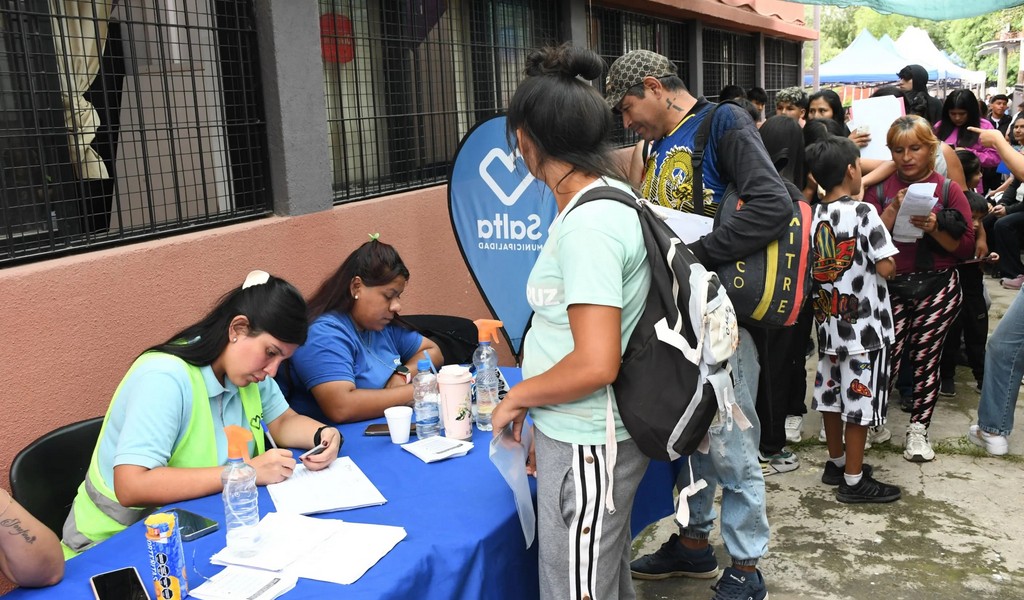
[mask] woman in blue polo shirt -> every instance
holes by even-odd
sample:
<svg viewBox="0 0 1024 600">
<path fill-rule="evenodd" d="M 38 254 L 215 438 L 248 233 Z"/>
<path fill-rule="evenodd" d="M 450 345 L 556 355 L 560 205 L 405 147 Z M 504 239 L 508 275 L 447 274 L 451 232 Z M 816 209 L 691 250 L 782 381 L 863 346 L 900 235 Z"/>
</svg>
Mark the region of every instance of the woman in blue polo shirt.
<svg viewBox="0 0 1024 600">
<path fill-rule="evenodd" d="M 343 423 L 382 417 L 387 407 L 413 404 L 411 373 L 426 349 L 435 365 L 443 364 L 443 358 L 436 344 L 418 333 L 395 322 L 401 308 L 400 299 L 409 279 L 409 272 L 394 247 L 373 237 L 350 254 L 334 274 L 328 277 L 309 301 L 309 317 L 312 322 L 306 342 L 299 348 L 277 378 L 296 412 L 324 421 Z"/>
</svg>

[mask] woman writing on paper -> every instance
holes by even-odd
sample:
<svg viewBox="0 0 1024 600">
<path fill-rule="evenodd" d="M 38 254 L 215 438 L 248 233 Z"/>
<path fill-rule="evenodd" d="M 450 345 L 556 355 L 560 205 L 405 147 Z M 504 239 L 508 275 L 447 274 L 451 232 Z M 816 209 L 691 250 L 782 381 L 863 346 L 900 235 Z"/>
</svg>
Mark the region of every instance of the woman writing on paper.
<svg viewBox="0 0 1024 600">
<path fill-rule="evenodd" d="M 913 462 L 928 462 L 935 457 L 928 438 L 928 430 L 938 398 L 940 360 L 945 335 L 960 309 L 962 297 L 955 267 L 958 261 L 972 257 L 975 249 L 970 206 L 959 185 L 951 181 L 944 193 L 946 179 L 935 172 L 935 149 L 939 143 L 927 121 L 918 116 L 909 115 L 897 118 L 887 133 L 886 139 L 897 171 L 881 184 L 866 189 L 864 201 L 874 206 L 887 228 L 892 231 L 908 187 L 915 183 L 933 183 L 938 200 L 927 216 L 911 217 L 910 223 L 923 232 L 918 240 L 909 242 L 897 241 L 896 274 L 888 283 L 895 330 L 895 343 L 891 346 L 890 363 L 893 383 L 901 369 L 910 369 L 913 374 L 913 394 L 910 424 L 907 430 L 904 458 Z M 911 364 L 904 364 L 904 349 L 909 343 Z"/>
<path fill-rule="evenodd" d="M 290 476 L 296 463 L 288 449 L 265 449 L 261 420 L 267 423 L 270 434 L 282 448 L 311 448 L 325 439 L 328 449 L 303 461 L 308 470 L 325 469 L 337 456 L 341 441 L 338 430 L 291 411 L 272 376 L 307 336 L 306 304 L 297 290 L 287 282 L 262 271 L 252 271 L 242 286 L 228 292 L 207 316 L 139 356 L 114 393 L 84 483 L 80 486 L 62 533 L 65 556 L 77 554 L 147 516 L 154 507 L 220 492 L 222 467 L 227 460 L 227 440 L 222 428 L 232 423 L 249 429 L 254 436 L 248 461 L 256 470 L 258 485 L 280 482 Z"/>
<path fill-rule="evenodd" d="M 613 116 L 601 95 L 588 81 L 602 75 L 603 60 L 590 50 L 569 46 L 534 51 L 527 59 L 526 76 L 509 103 L 507 129 L 531 173 L 553 190 L 559 213 L 549 231 L 549 237 L 528 279 L 527 296 L 535 314 L 524 344 L 523 382 L 512 388 L 491 417 L 495 435 L 511 422 L 517 439 L 528 410 L 535 426 L 540 582 L 541 598 L 567 598 L 573 588 L 578 597 L 605 598 L 632 597 L 629 516 L 635 493 L 648 461 L 626 431 L 616 409 L 610 384 L 617 376 L 624 346 L 642 314 L 651 279 L 640 225 L 635 209 L 614 201 L 594 201 L 569 212 L 585 191 L 604 185 L 630 190 L 608 140 Z M 582 524 L 600 524 L 592 530 Z"/>
<path fill-rule="evenodd" d="M 309 301 L 309 318 L 311 323 L 307 340 L 296 352 L 278 377 L 292 407 L 299 413 L 333 423 L 344 423 L 382 417 L 386 408 L 413 404 L 412 371 L 426 350 L 434 365 L 443 365 L 443 357 L 435 342 L 398 323 L 402 295 L 409 279 L 409 272 L 394 247 L 378 240 L 376 234 L 348 256 L 335 273 L 328 277 Z"/>
</svg>

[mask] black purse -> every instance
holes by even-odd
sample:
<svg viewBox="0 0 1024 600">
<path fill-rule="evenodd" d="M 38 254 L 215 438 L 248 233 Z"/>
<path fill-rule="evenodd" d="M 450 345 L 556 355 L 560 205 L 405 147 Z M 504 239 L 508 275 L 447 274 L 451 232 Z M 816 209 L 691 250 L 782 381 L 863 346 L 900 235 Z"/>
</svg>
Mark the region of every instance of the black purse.
<svg viewBox="0 0 1024 600">
<path fill-rule="evenodd" d="M 947 284 L 951 276 L 951 269 L 940 271 L 933 271 L 915 272 L 897 275 L 887 282 L 887 287 L 891 295 L 904 300 L 912 300 L 917 301 L 935 294 Z"/>
</svg>

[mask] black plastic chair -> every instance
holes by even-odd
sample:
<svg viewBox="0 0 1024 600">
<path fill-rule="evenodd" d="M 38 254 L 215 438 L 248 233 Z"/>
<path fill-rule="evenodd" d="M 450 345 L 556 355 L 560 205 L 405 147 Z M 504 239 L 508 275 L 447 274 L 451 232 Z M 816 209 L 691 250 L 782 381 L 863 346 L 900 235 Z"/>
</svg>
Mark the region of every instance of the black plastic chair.
<svg viewBox="0 0 1024 600">
<path fill-rule="evenodd" d="M 33 515 L 60 537 L 78 487 L 84 480 L 101 427 L 103 418 L 97 417 L 64 426 L 47 433 L 24 448 L 14 459 L 10 468 L 10 480 L 12 496 Z"/>
<path fill-rule="evenodd" d="M 456 316 L 423 314 L 421 315 L 402 315 L 400 319 L 426 337 L 434 341 L 438 346 L 444 357 L 444 364 L 467 364 L 471 362 L 473 353 L 478 345 L 478 331 L 472 320 Z"/>
</svg>

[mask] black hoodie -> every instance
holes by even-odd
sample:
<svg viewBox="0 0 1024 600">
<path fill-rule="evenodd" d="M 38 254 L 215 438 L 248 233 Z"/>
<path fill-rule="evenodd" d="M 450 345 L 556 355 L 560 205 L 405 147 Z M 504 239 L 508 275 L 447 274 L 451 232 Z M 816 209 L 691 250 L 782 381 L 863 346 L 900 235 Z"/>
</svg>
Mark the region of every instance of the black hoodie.
<svg viewBox="0 0 1024 600">
<path fill-rule="evenodd" d="M 913 90 L 924 93 L 927 97 L 928 113 L 926 116 L 929 121 L 933 125 L 940 120 L 942 112 L 942 102 L 936 98 L 928 94 L 927 85 L 929 78 L 926 70 L 922 65 L 913 64 L 905 67 L 897 74 L 899 78 L 905 80 L 911 80 L 913 84 Z"/>
</svg>

